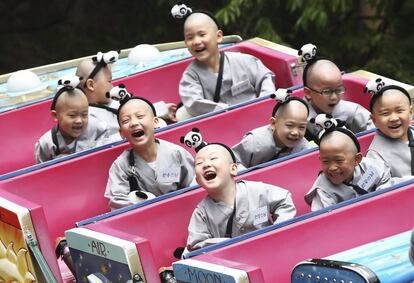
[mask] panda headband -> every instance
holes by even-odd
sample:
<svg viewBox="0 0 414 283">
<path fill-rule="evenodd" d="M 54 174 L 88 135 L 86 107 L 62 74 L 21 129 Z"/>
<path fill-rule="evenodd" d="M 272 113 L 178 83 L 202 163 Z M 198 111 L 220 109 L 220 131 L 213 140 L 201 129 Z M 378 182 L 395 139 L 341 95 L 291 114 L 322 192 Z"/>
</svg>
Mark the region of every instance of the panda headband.
<svg viewBox="0 0 414 283">
<path fill-rule="evenodd" d="M 99 52 L 98 52 L 96 56 L 92 57 L 92 60 L 95 65 L 94 69 L 92 71 L 86 80 L 94 78 L 101 69 L 105 67 L 109 64 L 115 63 L 118 59 L 119 57 L 120 51 L 110 51 L 105 53 Z M 85 85 L 86 83 L 86 81 L 85 80 Z"/>
<path fill-rule="evenodd" d="M 326 136 L 331 133 L 335 132 L 339 132 L 343 133 L 349 137 L 353 142 L 356 147 L 358 152 L 362 151 L 361 150 L 360 144 L 357 138 L 354 134 L 354 133 L 347 129 L 343 127 L 338 127 L 334 126 L 330 128 L 325 130 L 321 135 L 319 139 L 319 145 Z"/>
<path fill-rule="evenodd" d="M 316 53 L 317 47 L 314 45 L 310 43 L 303 45 L 299 51 L 298 52 L 302 66 L 304 66 L 303 75 L 302 74 L 303 84 L 304 86 L 308 86 L 308 82 L 307 80 L 309 69 L 310 67 L 320 60 L 328 60 L 327 58 L 323 57 L 316 57 Z"/>
<path fill-rule="evenodd" d="M 181 136 L 180 141 L 182 143 L 186 145 L 187 147 L 192 148 L 197 152 L 203 148 L 209 145 L 219 145 L 225 148 L 229 153 L 232 159 L 233 163 L 237 163 L 236 158 L 233 151 L 226 145 L 221 143 L 208 143 L 202 139 L 202 136 L 198 128 L 194 128 L 184 136 Z"/>
<path fill-rule="evenodd" d="M 217 27 L 220 31 L 221 27 L 221 26 L 219 22 L 215 16 L 210 12 L 209 11 L 200 9 L 201 10 L 193 10 L 185 5 L 186 4 L 175 4 L 171 10 L 171 14 L 174 18 L 178 19 L 182 19 L 185 21 L 191 14 L 198 13 L 204 14 L 211 18 L 217 26 Z"/>
<path fill-rule="evenodd" d="M 70 92 L 76 90 L 74 89 L 78 89 L 84 93 L 82 89 L 78 87 L 79 84 L 82 79 L 82 77 L 74 76 L 65 76 L 58 80 L 58 87 L 60 86 L 53 99 L 51 106 L 51 110 L 55 110 L 58 99 L 64 92 Z"/>
<path fill-rule="evenodd" d="M 334 131 L 343 133 L 349 137 L 351 138 L 351 139 L 354 143 L 356 147 L 358 152 L 360 152 L 361 151 L 360 144 L 354 133 L 344 127 L 346 123 L 338 119 L 333 118 L 331 115 L 327 114 L 319 114 L 314 118 L 310 119 L 310 122 L 316 124 L 320 127 L 322 127 L 322 131 L 319 134 L 319 140 L 318 142 L 319 146 L 325 136 L 326 137 L 329 133 L 336 132 Z"/>
<path fill-rule="evenodd" d="M 309 107 L 305 101 L 303 99 L 289 95 L 293 92 L 290 90 L 282 89 L 278 89 L 278 90 L 270 96 L 277 101 L 277 103 L 274 107 L 272 113 L 272 117 L 275 117 L 275 115 L 279 109 L 283 106 L 288 104 L 292 101 L 298 101 L 305 105 L 306 108 L 309 115 Z"/>
<path fill-rule="evenodd" d="M 119 125 L 119 113 L 121 113 L 121 110 L 124 105 L 128 103 L 128 101 L 135 99 L 143 101 L 151 108 L 152 114 L 155 116 L 153 117 L 157 117 L 157 113 L 153 104 L 147 99 L 143 97 L 139 96 L 133 96 L 131 93 L 127 92 L 122 99 L 119 100 L 119 103 L 118 112 L 116 115 L 117 120 Z M 110 93 L 112 93 L 119 90 L 122 87 L 118 86 L 113 88 L 112 88 Z M 110 97 L 115 100 L 114 97 Z"/>
<path fill-rule="evenodd" d="M 370 102 L 370 111 L 372 112 L 375 104 L 382 95 L 388 90 L 393 90 L 391 89 L 397 90 L 401 92 L 408 98 L 410 105 L 412 104 L 410 95 L 407 90 L 399 86 L 395 85 L 387 85 L 387 82 L 386 82 L 380 78 L 378 78 L 374 80 L 370 80 L 366 85 L 364 89 L 364 93 L 367 93 L 372 95 Z"/>
</svg>

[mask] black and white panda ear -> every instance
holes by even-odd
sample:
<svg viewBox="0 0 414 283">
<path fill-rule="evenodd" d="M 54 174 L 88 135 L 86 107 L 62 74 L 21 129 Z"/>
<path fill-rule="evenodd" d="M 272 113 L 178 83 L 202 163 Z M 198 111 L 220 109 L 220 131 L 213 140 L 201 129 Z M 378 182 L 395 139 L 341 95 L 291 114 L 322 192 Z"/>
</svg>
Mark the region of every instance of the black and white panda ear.
<svg viewBox="0 0 414 283">
<path fill-rule="evenodd" d="M 198 128 L 194 128 L 184 136 L 180 137 L 180 142 L 184 144 L 188 147 L 190 148 L 194 148 L 196 152 L 197 152 L 207 144 L 203 139 L 201 134 Z"/>
<path fill-rule="evenodd" d="M 64 87 L 68 89 L 73 89 L 77 87 L 82 79 L 84 78 L 76 76 L 72 75 L 74 76 L 64 76 L 59 79 L 57 83 L 58 85 L 59 86 Z"/>
<path fill-rule="evenodd" d="M 120 52 L 122 51 L 119 50 L 117 51 L 109 51 L 105 53 L 99 52 L 98 51 L 97 55 L 92 57 L 93 62 L 95 63 L 99 63 L 104 65 L 109 64 L 115 63 L 118 60 Z"/>
<path fill-rule="evenodd" d="M 114 63 L 118 60 L 120 52 L 121 51 L 110 51 L 103 54 L 103 60 L 106 64 L 110 64 Z"/>
<path fill-rule="evenodd" d="M 100 62 L 102 58 L 103 54 L 103 53 L 99 51 L 97 54 L 98 55 L 93 56 L 92 59 L 93 62 L 96 63 Z"/>
<path fill-rule="evenodd" d="M 308 63 L 311 61 L 316 59 L 316 52 L 317 48 L 314 44 L 310 43 L 303 45 L 298 52 L 298 54 L 300 57 L 300 61 L 303 63 Z"/>
<path fill-rule="evenodd" d="M 339 119 L 336 119 L 331 116 L 333 115 L 327 114 L 319 114 L 314 118 L 310 119 L 310 123 L 311 122 L 321 129 L 321 130 L 318 135 L 319 139 L 327 132 L 333 131 L 334 130 L 338 128 L 344 128 L 346 123 L 346 122 Z"/>
<path fill-rule="evenodd" d="M 343 121 L 339 119 L 334 119 L 338 122 L 337 123 L 336 127 L 345 127 L 346 125 L 346 121 Z"/>
<path fill-rule="evenodd" d="M 192 13 L 192 9 L 188 7 L 184 4 L 180 3 L 173 6 L 171 10 L 171 14 L 173 18 L 180 19 L 186 18 L 188 16 Z"/>
<path fill-rule="evenodd" d="M 337 126 L 338 122 L 337 123 L 337 119 L 335 119 L 329 114 L 319 114 L 314 118 L 312 123 L 316 125 L 318 127 L 323 130 L 326 130 L 333 127 Z"/>
<path fill-rule="evenodd" d="M 364 93 L 367 93 L 371 95 L 374 95 L 379 92 L 382 88 L 386 86 L 388 84 L 381 78 L 376 78 L 378 79 L 368 81 L 365 87 L 364 88 Z"/>
<path fill-rule="evenodd" d="M 276 100 L 277 102 L 282 103 L 286 102 L 290 96 L 292 92 L 291 90 L 287 89 L 278 88 L 274 93 L 270 95 L 271 98 Z"/>
<path fill-rule="evenodd" d="M 125 87 L 125 85 L 121 84 L 121 85 L 113 87 L 110 91 L 106 93 L 106 97 L 109 98 L 113 99 L 113 100 L 122 102 L 129 99 L 132 95 L 129 93 Z"/>
</svg>

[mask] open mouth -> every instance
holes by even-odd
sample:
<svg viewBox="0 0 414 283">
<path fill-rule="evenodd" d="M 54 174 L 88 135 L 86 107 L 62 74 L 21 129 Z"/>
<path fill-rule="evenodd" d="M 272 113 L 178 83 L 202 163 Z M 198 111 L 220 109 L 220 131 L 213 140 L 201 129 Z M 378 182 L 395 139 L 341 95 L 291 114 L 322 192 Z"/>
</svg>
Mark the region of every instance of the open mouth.
<svg viewBox="0 0 414 283">
<path fill-rule="evenodd" d="M 132 136 L 136 138 L 140 137 L 144 135 L 144 131 L 142 130 L 138 130 L 134 132 L 133 131 Z"/>
<path fill-rule="evenodd" d="M 199 53 L 204 51 L 207 49 L 205 47 L 201 48 L 195 49 L 195 52 Z"/>
<path fill-rule="evenodd" d="M 332 178 L 336 178 L 341 176 L 343 174 L 336 172 L 334 173 L 329 173 L 329 176 Z"/>
<path fill-rule="evenodd" d="M 298 140 L 298 138 L 287 137 L 287 141 L 288 140 L 292 142 L 297 142 Z"/>
<path fill-rule="evenodd" d="M 204 173 L 204 178 L 208 181 L 213 180 L 217 175 L 216 173 L 211 171 L 208 171 Z"/>
<path fill-rule="evenodd" d="M 336 106 L 336 103 L 332 103 L 330 104 L 327 105 L 332 108 Z"/>
<path fill-rule="evenodd" d="M 83 128 L 83 126 L 79 125 L 77 126 L 73 126 L 72 129 L 76 131 L 81 131 Z"/>
<path fill-rule="evenodd" d="M 402 126 L 400 125 L 402 124 L 397 124 L 399 125 L 394 125 L 388 126 L 388 128 L 393 129 L 397 129 Z"/>
</svg>

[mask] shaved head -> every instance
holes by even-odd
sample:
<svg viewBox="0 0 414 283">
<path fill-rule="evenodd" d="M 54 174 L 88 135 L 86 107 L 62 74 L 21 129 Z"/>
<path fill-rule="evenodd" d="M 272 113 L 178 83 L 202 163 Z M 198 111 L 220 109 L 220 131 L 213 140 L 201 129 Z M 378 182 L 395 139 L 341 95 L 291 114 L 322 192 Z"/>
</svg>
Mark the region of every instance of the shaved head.
<svg viewBox="0 0 414 283">
<path fill-rule="evenodd" d="M 87 107 L 88 103 L 87 98 L 85 94 L 79 89 L 75 88 L 75 89 L 69 91 L 65 91 L 59 95 L 59 96 L 56 102 L 55 109 L 57 111 L 59 111 L 66 106 L 69 100 L 76 99 L 80 101 L 86 105 Z"/>
<path fill-rule="evenodd" d="M 229 151 L 223 146 L 219 144 L 210 144 L 205 146 L 197 152 L 196 157 L 200 155 L 205 155 L 215 151 L 215 152 L 219 152 L 221 157 L 222 156 L 225 157 L 226 160 L 230 163 L 234 163 L 233 159 Z"/>
<path fill-rule="evenodd" d="M 92 59 L 89 58 L 82 61 L 78 66 L 76 71 L 76 75 L 83 78 L 82 81 L 83 82 L 79 85 L 83 88 L 84 88 L 84 83 L 92 72 L 96 65 L 93 63 Z"/>
<path fill-rule="evenodd" d="M 325 81 L 331 80 L 333 76 L 338 77 L 340 80 L 341 76 L 341 73 L 338 67 L 331 61 L 324 59 L 322 59 L 317 61 L 312 65 L 311 65 L 307 71 L 307 84 L 309 85 L 316 82 L 317 83 Z"/>
<path fill-rule="evenodd" d="M 85 82 L 93 71 L 96 66 L 96 65 L 91 58 L 90 58 L 83 60 L 78 66 L 76 70 L 76 76 L 81 77 L 82 77 L 81 83 L 80 84 L 80 88 L 81 86 L 84 90 L 85 85 L 84 87 Z M 111 76 L 112 74 L 109 65 L 103 67 L 102 68 L 97 74 L 96 73 L 95 79 L 102 75 L 104 69 L 107 68 Z"/>
<path fill-rule="evenodd" d="M 141 99 L 137 98 L 133 98 L 131 99 L 130 99 L 125 103 L 120 106 L 118 112 L 119 110 L 119 117 L 121 117 L 124 109 L 132 107 L 133 108 L 137 110 L 135 111 L 140 111 L 144 110 L 149 112 L 149 114 L 153 117 L 155 117 L 152 107 L 145 101 Z"/>
<path fill-rule="evenodd" d="M 199 13 L 195 12 L 188 16 L 184 24 L 184 31 L 195 24 L 201 25 L 209 29 L 213 29 L 213 31 L 218 31 L 218 27 L 217 25 L 211 17 L 206 14 L 202 13 Z"/>
<path fill-rule="evenodd" d="M 280 117 L 285 116 L 289 117 L 294 116 L 304 116 L 308 117 L 308 110 L 306 106 L 301 102 L 297 100 L 292 100 L 290 102 L 280 106 L 277 110 L 274 116 L 275 117 Z"/>
<path fill-rule="evenodd" d="M 337 131 L 332 131 L 334 132 L 329 133 L 325 136 L 323 138 L 320 143 L 320 148 L 321 150 L 327 146 L 334 146 L 343 150 L 343 152 L 348 152 L 354 154 L 358 153 L 357 147 L 356 146 L 353 140 L 347 134 Z"/>
</svg>

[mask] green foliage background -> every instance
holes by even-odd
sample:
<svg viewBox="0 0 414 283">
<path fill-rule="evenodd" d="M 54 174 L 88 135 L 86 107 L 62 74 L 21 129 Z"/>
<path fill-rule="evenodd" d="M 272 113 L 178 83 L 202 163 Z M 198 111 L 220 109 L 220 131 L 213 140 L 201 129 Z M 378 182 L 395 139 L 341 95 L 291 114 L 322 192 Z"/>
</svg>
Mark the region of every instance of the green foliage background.
<svg viewBox="0 0 414 283">
<path fill-rule="evenodd" d="M 378 0 L 242 0 L 211 0 L 207 1 L 182 1 L 192 7 L 206 9 L 215 13 L 223 25 L 225 34 L 237 34 L 246 39 L 257 36 L 298 49 L 302 45 L 309 42 L 318 45 L 318 54 L 332 59 L 344 70 L 349 71 L 363 69 L 409 83 L 414 85 L 414 71 L 412 67 L 414 47 L 414 0 L 390 1 Z M 170 8 L 178 1 L 158 0 L 149 1 L 103 0 L 1 0 L 0 5 L 0 51 L 3 56 L 0 60 L 0 74 L 26 68 L 62 61 L 113 49 L 119 49 L 131 47 L 141 43 L 157 43 L 182 40 L 182 23 L 169 17 Z"/>
</svg>

